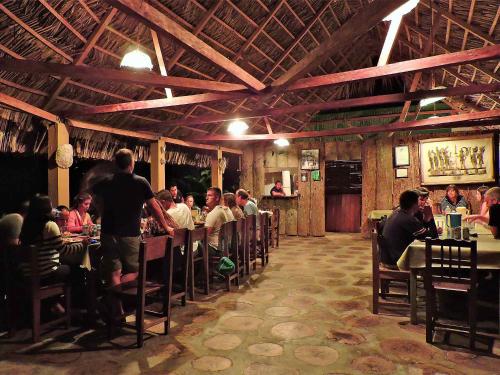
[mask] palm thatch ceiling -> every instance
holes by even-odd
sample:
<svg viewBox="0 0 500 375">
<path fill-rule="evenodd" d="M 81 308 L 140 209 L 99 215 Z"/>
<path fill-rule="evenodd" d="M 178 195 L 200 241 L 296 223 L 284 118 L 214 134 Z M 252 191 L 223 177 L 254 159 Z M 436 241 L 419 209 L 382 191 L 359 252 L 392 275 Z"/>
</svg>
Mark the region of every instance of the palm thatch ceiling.
<svg viewBox="0 0 500 375">
<path fill-rule="evenodd" d="M 153 58 L 154 71 L 160 73 L 154 39 L 157 35 L 160 49 L 168 76 L 242 84 L 241 79 L 163 34 L 157 34 L 137 18 L 109 5 L 114 1 L 94 0 L 3 0 L 0 4 L 0 57 L 102 68 L 118 69 L 123 55 L 137 46 Z M 356 14 L 378 0 L 143 0 L 148 4 L 265 85 L 270 86 L 325 41 Z M 124 129 L 147 130 L 177 138 L 201 137 L 225 132 L 224 122 L 177 126 L 174 121 L 202 116 L 229 114 L 269 108 L 285 108 L 299 105 L 380 94 L 381 87 L 393 91 L 403 84 L 408 92 L 415 73 L 382 79 L 377 85 L 373 79 L 297 91 L 160 108 L 86 116 L 84 112 L 96 106 L 135 101 L 165 98 L 165 90 L 161 88 L 92 77 L 69 78 L 64 76 L 0 71 L 0 92 L 56 114 L 76 112 L 87 121 Z M 432 47 L 427 55 L 438 55 L 499 44 L 498 26 L 500 3 L 489 0 L 421 0 L 418 6 L 404 18 L 389 63 L 426 57 L 425 47 L 435 25 Z M 317 76 L 375 66 L 388 29 L 387 22 L 379 22 L 376 26 L 352 39 L 347 47 L 333 53 L 319 65 L 309 71 L 306 76 Z M 498 83 L 500 62 L 496 59 L 427 70 L 416 86 L 425 89 L 441 86 L 449 87 Z M 316 111 L 251 118 L 252 133 L 293 132 L 307 128 Z M 498 91 L 445 99 L 455 113 L 496 109 L 500 102 Z M 173 89 L 174 98 L 203 93 L 201 90 Z"/>
</svg>

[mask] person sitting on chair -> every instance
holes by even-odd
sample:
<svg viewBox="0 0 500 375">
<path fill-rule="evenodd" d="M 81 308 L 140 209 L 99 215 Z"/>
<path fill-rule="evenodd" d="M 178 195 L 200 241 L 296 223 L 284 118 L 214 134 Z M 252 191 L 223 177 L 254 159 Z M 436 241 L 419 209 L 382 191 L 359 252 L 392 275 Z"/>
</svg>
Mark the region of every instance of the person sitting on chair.
<svg viewBox="0 0 500 375">
<path fill-rule="evenodd" d="M 207 227 L 209 251 L 213 254 L 214 253 L 220 255 L 218 247 L 219 245 L 219 233 L 223 224 L 230 221 L 234 221 L 234 217 L 229 207 L 226 207 L 221 204 L 222 198 L 222 193 L 220 189 L 216 187 L 211 187 L 207 190 L 206 199 L 206 205 L 209 211 L 206 218 L 205 227 Z"/>
<path fill-rule="evenodd" d="M 390 268 L 396 267 L 397 262 L 407 247 L 416 239 L 424 239 L 430 235 L 430 232 L 415 216 L 419 210 L 419 195 L 413 190 L 407 190 L 400 195 L 399 202 L 399 207 L 390 216 L 385 223 L 382 230 L 383 244 L 381 251 L 381 257 L 382 263 Z"/>
<path fill-rule="evenodd" d="M 437 238 L 442 231 L 442 228 L 437 228 L 432 211 L 432 206 L 429 199 L 429 195 L 430 193 L 428 189 L 424 187 L 421 187 L 414 190 L 419 196 L 418 203 L 419 209 L 415 215 L 416 218 L 421 222 L 423 226 L 427 228 L 429 232 L 429 236 L 433 238 Z"/>
<path fill-rule="evenodd" d="M 446 193 L 445 197 L 441 200 L 441 210 L 443 214 L 447 212 L 455 211 L 457 207 L 463 207 L 468 208 L 468 203 L 465 199 L 460 193 L 456 185 L 450 184 L 446 189 Z"/>
<path fill-rule="evenodd" d="M 475 216 L 475 221 L 483 222 L 487 222 L 490 229 L 495 238 L 498 239 L 500 238 L 500 187 L 494 187 L 485 192 L 485 201 L 487 206 L 489 210 L 488 212 L 489 216 L 483 215 L 485 216 L 477 215 L 472 215 L 467 218 L 468 220 L 471 216 Z"/>
</svg>

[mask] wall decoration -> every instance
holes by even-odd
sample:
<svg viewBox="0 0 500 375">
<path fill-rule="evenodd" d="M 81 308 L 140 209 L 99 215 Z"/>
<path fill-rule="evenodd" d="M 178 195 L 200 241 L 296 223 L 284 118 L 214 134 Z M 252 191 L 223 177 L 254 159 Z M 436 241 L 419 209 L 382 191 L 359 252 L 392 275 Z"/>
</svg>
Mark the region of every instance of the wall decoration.
<svg viewBox="0 0 500 375">
<path fill-rule="evenodd" d="M 320 168 L 319 163 L 319 149 L 313 149 L 309 150 L 301 150 L 301 169 L 310 170 L 316 170 Z"/>
<path fill-rule="evenodd" d="M 407 145 L 401 145 L 399 146 L 395 146 L 394 149 L 394 167 L 410 166 L 410 163 L 409 146 Z"/>
<path fill-rule="evenodd" d="M 493 135 L 475 136 L 432 139 L 420 141 L 421 184 L 426 185 L 485 183 L 494 181 L 494 162 Z"/>
<path fill-rule="evenodd" d="M 308 172 L 301 172 L 301 182 L 307 182 L 308 180 Z"/>
<path fill-rule="evenodd" d="M 408 168 L 396 168 L 395 171 L 395 178 L 408 178 Z"/>
<path fill-rule="evenodd" d="M 321 180 L 320 171 L 321 170 L 315 170 L 311 171 L 311 177 L 313 181 L 319 181 Z"/>
</svg>

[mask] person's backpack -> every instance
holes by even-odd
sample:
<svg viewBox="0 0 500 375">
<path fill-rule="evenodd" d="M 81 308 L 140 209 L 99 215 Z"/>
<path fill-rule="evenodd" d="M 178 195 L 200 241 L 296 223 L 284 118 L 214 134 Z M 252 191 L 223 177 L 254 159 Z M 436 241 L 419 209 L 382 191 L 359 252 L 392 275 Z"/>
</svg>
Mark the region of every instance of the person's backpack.
<svg viewBox="0 0 500 375">
<path fill-rule="evenodd" d="M 222 275 L 226 276 L 232 273 L 235 269 L 235 265 L 233 261 L 230 258 L 226 257 L 221 257 L 216 267 L 216 272 L 217 272 Z"/>
</svg>

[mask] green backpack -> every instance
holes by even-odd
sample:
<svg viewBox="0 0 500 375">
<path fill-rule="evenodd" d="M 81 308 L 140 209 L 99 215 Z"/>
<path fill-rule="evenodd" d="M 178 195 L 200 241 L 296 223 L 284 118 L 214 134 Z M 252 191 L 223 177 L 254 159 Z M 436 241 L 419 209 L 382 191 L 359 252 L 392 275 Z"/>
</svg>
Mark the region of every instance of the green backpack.
<svg viewBox="0 0 500 375">
<path fill-rule="evenodd" d="M 217 265 L 216 270 L 218 273 L 225 276 L 231 274 L 235 269 L 235 265 L 233 261 L 227 257 L 221 257 Z"/>
</svg>

